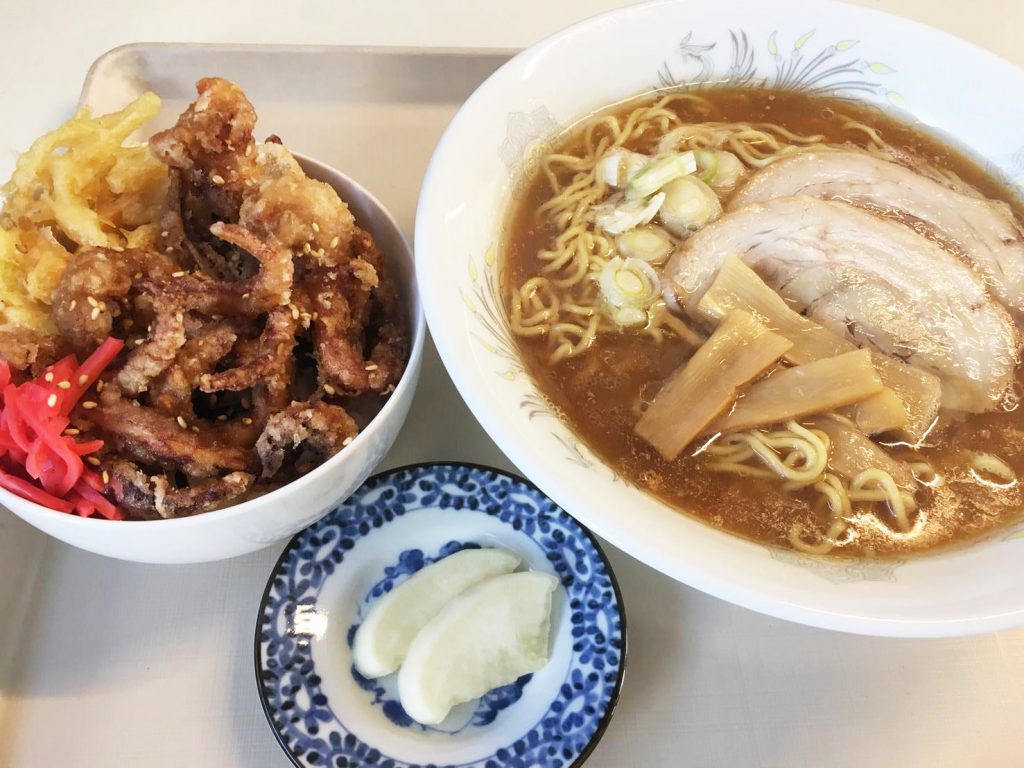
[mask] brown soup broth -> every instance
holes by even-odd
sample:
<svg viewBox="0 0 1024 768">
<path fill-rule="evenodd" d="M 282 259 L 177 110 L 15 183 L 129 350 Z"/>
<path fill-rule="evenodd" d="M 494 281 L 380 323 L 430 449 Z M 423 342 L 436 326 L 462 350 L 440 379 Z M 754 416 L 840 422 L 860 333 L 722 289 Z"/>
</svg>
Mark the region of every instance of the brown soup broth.
<svg viewBox="0 0 1024 768">
<path fill-rule="evenodd" d="M 628 331 L 600 334 L 586 353 L 551 366 L 545 338 L 516 338 L 525 366 L 543 393 L 586 445 L 624 478 L 676 508 L 713 526 L 756 541 L 788 547 L 787 533 L 795 520 L 820 531 L 824 513 L 813 508 L 814 492 L 784 493 L 777 482 L 710 472 L 701 468 L 705 460 L 690 449 L 676 461 L 667 461 L 632 431 L 643 403 L 650 401 L 666 377 L 689 358 L 690 347 L 675 338 L 658 342 L 643 333 Z M 984 451 L 1002 458 L 1020 477 L 1024 472 L 1024 407 L 951 421 L 945 418 L 929 437 L 930 446 L 915 452 L 893 448 L 893 456 L 929 461 L 943 477 L 942 485 L 916 494 L 926 521 L 913 535 L 895 534 L 886 524 L 886 513 L 854 515 L 856 537 L 851 545 L 833 550 L 833 554 L 900 555 L 977 539 L 1022 518 L 1023 495 L 1019 486 L 999 488 L 979 483 L 968 467 L 963 451 Z M 856 143 L 865 137 L 842 128 L 851 118 L 873 127 L 895 148 L 908 151 L 952 172 L 990 198 L 1007 201 L 1021 219 L 1021 206 L 1011 189 L 972 160 L 933 136 L 867 105 L 799 92 L 753 88 L 721 88 L 702 90 L 712 109 L 697 114 L 687 101 L 671 105 L 683 121 L 775 122 L 799 134 L 824 134 L 826 143 Z M 502 283 L 505 290 L 540 272 L 536 252 L 550 245 L 553 233 L 537 210 L 550 196 L 547 180 L 538 171 L 527 180 L 509 216 L 503 248 Z M 556 145 L 557 151 L 580 152 L 582 137 L 570 131 Z M 655 98 L 648 96 L 611 108 L 613 114 L 624 114 Z M 649 153 L 659 136 L 642 137 L 627 148 Z M 1018 367 L 1018 391 L 1024 391 L 1024 379 Z"/>
</svg>

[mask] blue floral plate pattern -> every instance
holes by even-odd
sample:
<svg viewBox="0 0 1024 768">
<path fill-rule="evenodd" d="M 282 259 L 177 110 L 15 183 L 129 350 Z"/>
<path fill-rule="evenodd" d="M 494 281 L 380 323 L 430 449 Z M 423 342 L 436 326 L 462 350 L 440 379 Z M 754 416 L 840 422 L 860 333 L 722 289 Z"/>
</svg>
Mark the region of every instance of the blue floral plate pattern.
<svg viewBox="0 0 1024 768">
<path fill-rule="evenodd" d="M 623 678 L 626 641 L 621 598 L 608 562 L 592 535 L 527 481 L 493 469 L 466 464 L 429 464 L 403 468 L 375 476 L 318 523 L 294 537 L 280 557 L 265 590 L 256 631 L 255 655 L 257 679 L 265 713 L 282 747 L 297 766 L 408 768 L 533 768 L 566 768 L 580 765 L 595 746 L 610 719 Z M 551 660 L 542 670 L 457 707 L 441 725 L 425 727 L 411 720 L 400 706 L 394 676 L 368 681 L 352 668 L 351 643 L 356 630 L 374 601 L 426 565 L 462 548 L 500 546 L 518 552 L 528 569 L 552 572 L 562 582 L 553 602 Z"/>
</svg>

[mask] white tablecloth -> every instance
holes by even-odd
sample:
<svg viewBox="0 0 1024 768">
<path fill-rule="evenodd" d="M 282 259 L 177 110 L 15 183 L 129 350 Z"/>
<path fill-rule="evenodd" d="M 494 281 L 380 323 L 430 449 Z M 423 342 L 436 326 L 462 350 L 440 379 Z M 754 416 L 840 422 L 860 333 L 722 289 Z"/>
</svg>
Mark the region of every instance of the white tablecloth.
<svg viewBox="0 0 1024 768">
<path fill-rule="evenodd" d="M 763 767 L 818 766 L 1024 766 L 1024 630 L 949 641 L 904 641 L 847 636 L 791 625 L 736 608 L 677 584 L 609 548 L 627 603 L 630 643 L 626 683 L 615 719 L 588 765 Z M 252 672 L 252 638 L 257 606 L 275 551 L 210 565 L 160 568 L 107 561 L 47 539 L 0 509 L 0 767 L 157 766 L 278 767 L 288 765 L 260 711 Z M 2 0 L 0 18 L 0 177 L 8 177 L 16 151 L 70 114 L 89 63 L 115 45 L 139 41 L 181 41 L 521 47 L 578 18 L 621 4 L 612 0 L 515 0 L 469 3 L 462 0 L 294 0 L 274 3 L 200 0 L 170 2 Z M 1024 64 L 1024 1 L 976 0 L 970 4 L 912 0 L 872 0 L 862 3 L 927 22 Z M 428 458 L 506 463 L 463 408 L 450 416 L 462 424 L 425 449 L 399 446 L 391 461 Z M 418 397 L 422 408 L 450 388 L 434 359 Z"/>
</svg>

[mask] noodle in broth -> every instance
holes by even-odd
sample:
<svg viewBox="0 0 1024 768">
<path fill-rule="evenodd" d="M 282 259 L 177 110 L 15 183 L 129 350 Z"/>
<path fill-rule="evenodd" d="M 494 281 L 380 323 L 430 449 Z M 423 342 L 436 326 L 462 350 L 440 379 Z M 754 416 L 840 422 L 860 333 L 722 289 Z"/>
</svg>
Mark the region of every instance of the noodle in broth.
<svg viewBox="0 0 1024 768">
<path fill-rule="evenodd" d="M 1019 518 L 1022 501 L 1015 478 L 1024 468 L 1024 456 L 1013 437 L 1024 436 L 1024 421 L 1013 409 L 945 420 L 924 445 L 884 444 L 904 466 L 915 487 L 901 486 L 884 466 L 872 466 L 844 479 L 830 467 L 830 437 L 807 419 L 717 435 L 669 461 L 632 432 L 634 424 L 663 383 L 703 341 L 707 332 L 679 313 L 671 295 L 651 301 L 624 326 L 610 311 L 600 281 L 622 249 L 615 236 L 598 223 L 603 210 L 623 197 L 601 177 L 602 162 L 623 150 L 650 155 L 718 150 L 738 159 L 747 175 L 797 151 L 849 145 L 886 160 L 919 159 L 920 172 L 956 189 L 970 188 L 1015 205 L 1016 201 L 1002 184 L 946 145 L 869 107 L 809 94 L 759 89 L 723 88 L 703 91 L 655 94 L 587 118 L 567 131 L 538 162 L 522 202 L 512 215 L 502 277 L 511 325 L 527 366 L 542 390 L 591 448 L 623 475 L 681 510 L 738 535 L 815 554 L 847 552 L 873 556 L 918 551 L 974 538 Z M 716 190 L 725 201 L 731 188 Z M 683 239 L 673 234 L 673 247 Z"/>
</svg>

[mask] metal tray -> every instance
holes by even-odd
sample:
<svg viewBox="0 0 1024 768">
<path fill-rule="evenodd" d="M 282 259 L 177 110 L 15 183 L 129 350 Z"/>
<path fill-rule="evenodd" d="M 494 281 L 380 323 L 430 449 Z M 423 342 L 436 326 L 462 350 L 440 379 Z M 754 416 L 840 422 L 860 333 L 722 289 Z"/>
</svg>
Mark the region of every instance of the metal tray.
<svg viewBox="0 0 1024 768">
<path fill-rule="evenodd" d="M 1020 766 L 1024 737 L 1018 721 L 1024 709 L 1024 630 L 976 638 L 923 642 L 845 636 L 765 618 L 697 593 L 606 547 L 622 587 L 630 624 L 630 669 L 616 715 L 588 766 L 610 768 L 624 766 L 829 766 L 835 768 L 898 763 L 905 766 Z M 252 639 L 262 588 L 283 544 L 236 560 L 195 566 L 148 566 L 114 561 L 72 549 L 0 510 L 0 766 L 34 767 L 282 767 L 289 764 L 264 719 L 254 683 Z M 97 60 L 86 79 L 81 101 L 100 111 L 115 109 L 146 88 L 164 97 L 163 125 L 192 99 L 195 79 L 217 73 L 241 83 L 258 108 L 261 134 L 278 133 L 289 146 L 334 165 L 360 180 L 385 203 L 410 235 L 420 182 L 432 149 L 456 109 L 478 84 L 508 57 L 508 51 L 138 44 L 114 50 Z M 512 468 L 467 411 L 430 345 L 415 403 L 403 433 L 381 468 L 431 460 L 465 460 Z"/>
</svg>

